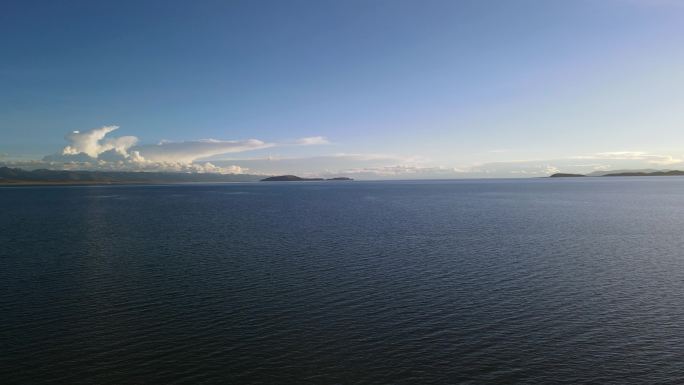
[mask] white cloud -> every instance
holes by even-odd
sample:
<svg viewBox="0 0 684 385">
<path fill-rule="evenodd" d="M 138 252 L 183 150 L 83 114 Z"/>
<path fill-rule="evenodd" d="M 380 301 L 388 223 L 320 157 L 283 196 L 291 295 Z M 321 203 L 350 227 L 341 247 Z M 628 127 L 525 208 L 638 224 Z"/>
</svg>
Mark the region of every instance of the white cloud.
<svg viewBox="0 0 684 385">
<path fill-rule="evenodd" d="M 273 175 L 292 174 L 303 176 L 334 176 L 346 170 L 355 170 L 368 169 L 369 175 L 385 167 L 400 165 L 417 166 L 421 163 L 416 162 L 417 157 L 405 157 L 383 154 L 358 154 L 339 153 L 335 154 L 307 157 L 281 157 L 277 155 L 272 155 L 262 158 L 226 159 L 211 161 L 220 166 L 232 164 Z"/>
<path fill-rule="evenodd" d="M 82 153 L 68 154 L 53 154 L 45 156 L 42 160 L 46 162 L 57 163 L 84 162 L 88 162 L 93 161 L 97 158 L 92 157 L 86 153 L 80 152 Z"/>
<path fill-rule="evenodd" d="M 295 144 L 300 145 L 323 145 L 330 144 L 330 143 L 325 137 L 321 136 L 314 136 L 312 137 L 307 137 L 301 138 L 295 141 Z"/>
<path fill-rule="evenodd" d="M 110 137 L 111 133 L 117 130 L 118 126 L 110 125 L 83 131 L 74 131 L 64 136 L 68 143 L 60 152 L 48 155 L 39 161 L 2 161 L 6 165 L 31 169 L 42 168 L 80 170 L 140 171 L 197 172 L 266 174 L 258 170 L 253 170 L 245 165 L 223 161 L 219 164 L 204 161 L 220 155 L 252 151 L 277 146 L 305 146 L 330 144 L 324 136 L 314 136 L 301 138 L 293 142 L 271 143 L 256 139 L 234 140 L 202 139 L 176 142 L 162 141 L 157 144 L 140 144 L 136 136 Z"/>
<path fill-rule="evenodd" d="M 280 145 L 316 145 L 329 143 L 323 136 L 302 138 L 293 143 L 268 143 L 257 139 L 235 140 L 204 139 L 178 142 L 163 141 L 155 145 L 148 144 L 138 145 L 138 138 L 134 136 L 108 137 L 110 133 L 117 130 L 119 126 L 104 126 L 86 131 L 74 131 L 64 136 L 68 143 L 60 153 L 45 156 L 40 163 L 53 168 L 115 170 L 160 171 L 241 173 L 245 172 L 248 168 L 233 164 L 218 166 L 211 163 L 197 163 L 197 161 L 219 155 L 257 150 Z"/>
<path fill-rule="evenodd" d="M 519 176 L 536 177 L 547 176 L 561 171 L 562 165 L 566 163 L 566 160 L 542 160 L 540 161 L 521 161 L 499 162 L 487 163 L 474 166 L 470 168 L 470 172 L 477 176 L 500 177 L 521 177 Z"/>
<path fill-rule="evenodd" d="M 96 158 L 102 153 L 106 151 L 113 150 L 120 153 L 125 154 L 128 149 L 137 143 L 138 138 L 134 136 L 127 136 L 116 138 L 104 139 L 106 135 L 118 129 L 118 126 L 105 126 L 84 132 L 74 131 L 66 135 L 65 139 L 71 143 L 62 150 L 62 155 L 77 155 L 83 153 L 91 157 Z"/>
<path fill-rule="evenodd" d="M 614 151 L 610 152 L 602 152 L 590 155 L 577 156 L 572 158 L 579 159 L 606 160 L 627 160 L 644 161 L 650 164 L 659 165 L 669 165 L 681 163 L 683 160 L 680 158 L 674 157 L 670 155 L 665 155 L 653 154 L 642 151 Z"/>
<path fill-rule="evenodd" d="M 52 161 L 68 161 L 73 160 L 84 161 L 88 158 L 111 161 L 126 159 L 133 161 L 140 160 L 155 162 L 166 162 L 189 163 L 201 159 L 224 154 L 249 151 L 266 148 L 289 143 L 268 143 L 257 139 L 239 140 L 229 140 L 203 139 L 179 142 L 163 141 L 155 145 L 137 145 L 139 139 L 134 136 L 127 136 L 111 138 L 106 136 L 120 127 L 111 125 L 93 129 L 83 132 L 77 131 L 67 134 L 65 138 L 69 143 L 59 154 L 55 154 L 45 157 Z M 323 136 L 303 137 L 290 144 L 305 146 L 329 144 L 330 142 Z"/>
<path fill-rule="evenodd" d="M 162 142 L 156 145 L 146 145 L 133 147 L 131 151 L 137 151 L 140 156 L 147 160 L 157 162 L 171 162 L 190 163 L 196 160 L 222 154 L 241 152 L 266 148 L 274 146 L 273 144 L 254 139 L 239 141 L 226 141 L 211 139 L 180 142 Z"/>
<path fill-rule="evenodd" d="M 613 151 L 555 159 L 529 160 L 474 164 L 459 167 L 434 161 L 420 156 L 406 156 L 372 153 L 338 153 L 300 158 L 272 156 L 261 158 L 243 158 L 227 159 L 219 156 L 226 154 L 233 154 L 280 146 L 302 146 L 328 144 L 328 140 L 321 136 L 308 137 L 288 142 L 271 143 L 255 139 L 232 140 L 203 139 L 178 142 L 163 141 L 157 144 L 139 144 L 136 136 L 108 137 L 118 126 L 105 126 L 82 132 L 74 131 L 66 136 L 68 144 L 58 153 L 44 157 L 42 161 L 24 162 L 26 168 L 33 168 L 197 172 L 238 173 L 263 174 L 267 175 L 294 174 L 305 176 L 348 176 L 361 179 L 404 179 L 494 177 L 522 177 L 545 176 L 558 172 L 581 173 L 585 174 L 600 170 L 629 170 L 651 168 L 655 166 L 684 167 L 683 157 L 666 154 L 655 154 L 642 151 Z M 21 167 L 20 163 L 3 160 L 3 163 Z"/>
<path fill-rule="evenodd" d="M 671 165 L 678 164 L 682 163 L 683 160 L 680 158 L 675 158 L 671 156 L 662 156 L 664 157 L 649 160 L 649 163 L 657 165 Z"/>
<path fill-rule="evenodd" d="M 342 170 L 330 173 L 332 175 L 343 175 L 352 176 L 392 178 L 453 178 L 464 177 L 470 171 L 462 169 L 450 167 L 424 167 L 412 165 L 391 165 L 380 167 L 370 167 Z"/>
<path fill-rule="evenodd" d="M 541 165 L 537 167 L 533 167 L 528 169 L 523 168 L 523 169 L 514 170 L 510 170 L 509 173 L 513 175 L 520 174 L 518 175 L 534 176 L 532 177 L 541 176 L 545 176 L 560 172 L 560 169 L 553 165 L 548 164 L 544 165 Z"/>
<path fill-rule="evenodd" d="M 216 161 L 217 165 L 229 164 L 227 162 L 269 174 L 294 174 L 311 177 L 324 177 L 347 176 L 357 179 L 444 179 L 467 178 L 508 177 L 543 177 L 563 170 L 566 164 L 577 164 L 576 160 L 525 161 L 501 162 L 458 167 L 436 163 L 419 156 L 404 157 L 384 154 L 338 153 L 332 155 L 303 158 L 286 158 L 272 157 L 257 159 L 237 159 Z"/>
</svg>

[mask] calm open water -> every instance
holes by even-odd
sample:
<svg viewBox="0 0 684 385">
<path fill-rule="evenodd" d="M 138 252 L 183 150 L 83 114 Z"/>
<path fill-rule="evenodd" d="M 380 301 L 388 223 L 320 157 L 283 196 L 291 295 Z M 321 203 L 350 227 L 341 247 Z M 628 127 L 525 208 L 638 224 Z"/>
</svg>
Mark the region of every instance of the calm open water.
<svg viewBox="0 0 684 385">
<path fill-rule="evenodd" d="M 0 187 L 0 384 L 370 384 L 527 383 L 675 384 L 684 382 L 684 177 L 391 182 L 268 183 L 205 185 L 84 187 Z"/>
</svg>

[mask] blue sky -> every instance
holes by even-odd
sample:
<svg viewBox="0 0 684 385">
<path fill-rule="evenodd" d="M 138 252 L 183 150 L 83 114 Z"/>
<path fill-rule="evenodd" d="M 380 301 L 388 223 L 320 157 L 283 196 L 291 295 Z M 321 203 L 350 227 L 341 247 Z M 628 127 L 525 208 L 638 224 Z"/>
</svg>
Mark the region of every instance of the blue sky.
<svg viewBox="0 0 684 385">
<path fill-rule="evenodd" d="M 0 11 L 0 160 L 18 165 L 50 161 L 49 167 L 102 167 L 138 167 L 136 159 L 145 159 L 147 169 L 160 163 L 211 163 L 219 168 L 259 173 L 354 174 L 367 178 L 410 177 L 527 176 L 559 171 L 589 172 L 607 168 L 675 168 L 682 163 L 684 135 L 684 1 L 664 0 L 524 1 L 324 1 L 3 1 Z M 97 149 L 111 152 L 100 159 L 97 151 L 84 158 L 66 134 L 115 125 L 119 129 L 108 133 Z M 137 138 L 114 145 L 101 144 L 120 136 Z"/>
</svg>

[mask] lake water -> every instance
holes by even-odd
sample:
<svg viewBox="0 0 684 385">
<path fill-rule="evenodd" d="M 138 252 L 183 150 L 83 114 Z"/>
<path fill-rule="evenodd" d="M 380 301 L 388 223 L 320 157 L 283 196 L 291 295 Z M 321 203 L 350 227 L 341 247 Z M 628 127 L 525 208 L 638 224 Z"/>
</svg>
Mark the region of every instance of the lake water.
<svg viewBox="0 0 684 385">
<path fill-rule="evenodd" d="M 0 384 L 336 384 L 563 383 L 684 383 L 684 177 L 389 182 L 258 183 L 213 185 L 0 188 Z"/>
</svg>

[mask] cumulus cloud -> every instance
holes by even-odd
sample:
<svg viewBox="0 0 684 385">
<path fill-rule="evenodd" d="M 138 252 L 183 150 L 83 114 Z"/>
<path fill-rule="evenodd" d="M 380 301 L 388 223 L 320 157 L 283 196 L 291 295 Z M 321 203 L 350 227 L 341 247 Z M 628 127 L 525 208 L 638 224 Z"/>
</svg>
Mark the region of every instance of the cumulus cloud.
<svg viewBox="0 0 684 385">
<path fill-rule="evenodd" d="M 84 132 L 74 131 L 66 135 L 65 139 L 71 143 L 62 150 L 62 155 L 72 155 L 85 154 L 96 159 L 98 155 L 106 151 L 113 150 L 124 155 L 128 149 L 137 143 L 138 138 L 134 136 L 126 136 L 115 138 L 109 138 L 105 140 L 106 135 L 118 129 L 118 126 L 104 126 L 99 128 L 89 130 Z"/>
<path fill-rule="evenodd" d="M 273 145 L 259 140 L 253 139 L 241 141 L 227 141 L 212 139 L 178 142 L 161 142 L 156 145 L 145 145 L 135 146 L 139 139 L 134 136 L 126 136 L 111 138 L 105 138 L 108 134 L 118 129 L 118 126 L 105 126 L 100 128 L 92 129 L 84 132 L 74 131 L 65 137 L 69 143 L 60 154 L 53 155 L 48 157 L 52 161 L 64 160 L 85 161 L 89 158 L 108 161 L 117 161 L 129 159 L 135 161 L 190 163 L 198 159 L 204 158 L 215 155 L 253 150 L 269 147 Z"/>
<path fill-rule="evenodd" d="M 59 153 L 45 156 L 39 163 L 51 168 L 115 170 L 159 171 L 199 172 L 242 173 L 249 171 L 247 167 L 234 164 L 223 164 L 219 166 L 212 163 L 198 161 L 218 155 L 250 151 L 272 147 L 278 145 L 316 145 L 329 143 L 323 136 L 302 138 L 293 143 L 270 143 L 255 139 L 235 140 L 202 139 L 178 142 L 163 141 L 157 144 L 138 144 L 138 137 L 132 136 L 111 137 L 111 133 L 117 130 L 118 126 L 111 125 L 84 131 L 74 131 L 64 136 L 68 143 Z"/>
</svg>

